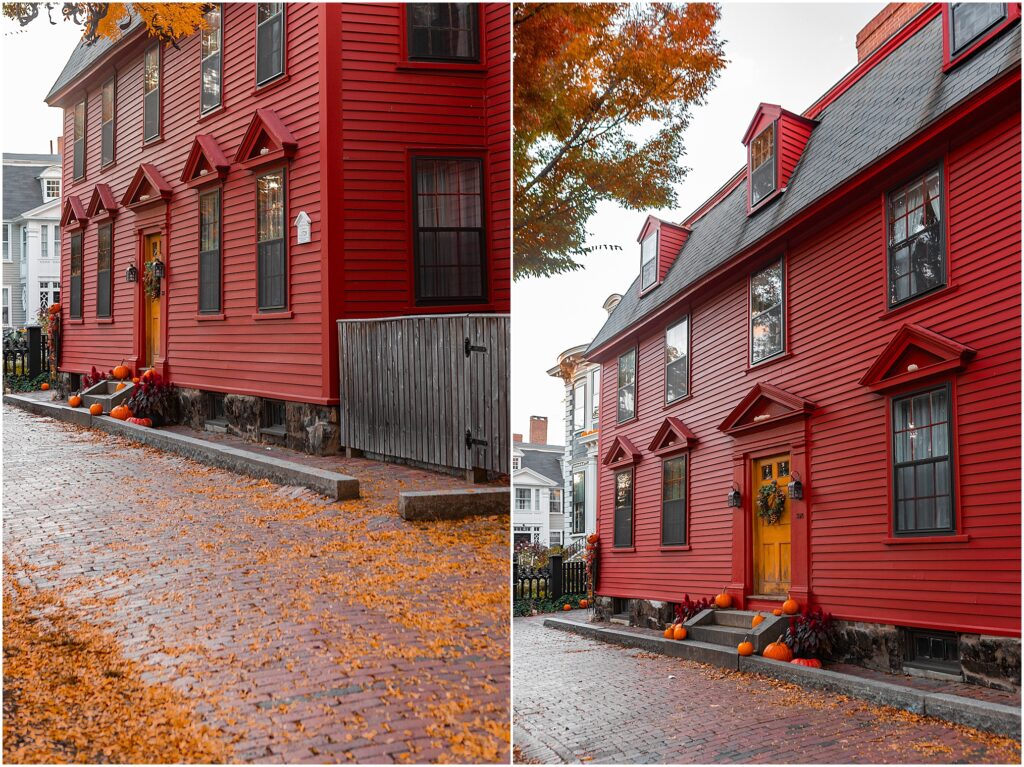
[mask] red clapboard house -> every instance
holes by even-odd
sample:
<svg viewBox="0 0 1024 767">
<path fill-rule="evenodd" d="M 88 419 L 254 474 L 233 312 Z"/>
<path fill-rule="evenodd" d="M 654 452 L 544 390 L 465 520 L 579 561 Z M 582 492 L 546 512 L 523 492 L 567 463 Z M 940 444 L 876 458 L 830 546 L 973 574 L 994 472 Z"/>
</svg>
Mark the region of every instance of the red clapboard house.
<svg viewBox="0 0 1024 767">
<path fill-rule="evenodd" d="M 604 613 L 630 614 L 634 622 L 663 620 L 670 604 L 727 591 L 742 609 L 772 610 L 790 593 L 800 604 L 821 607 L 838 618 L 844 657 L 889 671 L 926 667 L 998 686 L 1017 685 L 1020 671 L 1021 268 L 1020 5 L 892 5 L 858 37 L 859 64 L 803 114 L 761 103 L 749 124 L 732 126 L 747 148 L 748 163 L 710 200 L 678 224 L 648 218 L 641 233 L 639 275 L 592 343 L 586 357 L 602 364 L 599 607 Z M 774 481 L 785 497 L 780 519 L 772 524 L 757 513 L 762 490 Z"/>
<path fill-rule="evenodd" d="M 231 424 L 243 432 L 282 426 L 284 409 L 298 406 L 305 420 L 323 420 L 328 436 L 316 444 L 293 445 L 318 452 L 336 450 L 339 394 L 337 323 L 339 319 L 509 310 L 509 171 L 510 13 L 504 4 L 224 3 L 208 11 L 208 28 L 170 46 L 160 46 L 137 21 L 117 41 L 78 46 L 46 99 L 65 111 L 62 283 L 70 287 L 64 297 L 60 368 L 72 385 L 94 365 L 103 371 L 123 361 L 137 370 L 150 367 L 198 399 L 199 418 L 246 420 L 243 411 L 224 413 L 224 395 L 232 395 L 264 422 Z M 143 289 L 147 270 L 162 269 L 159 298 Z"/>
</svg>

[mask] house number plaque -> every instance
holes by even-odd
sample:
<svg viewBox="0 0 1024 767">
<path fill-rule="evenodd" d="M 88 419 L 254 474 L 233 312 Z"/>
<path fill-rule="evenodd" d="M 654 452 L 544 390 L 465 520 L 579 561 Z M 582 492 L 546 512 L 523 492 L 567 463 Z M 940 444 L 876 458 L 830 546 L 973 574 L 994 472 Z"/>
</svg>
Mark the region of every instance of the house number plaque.
<svg viewBox="0 0 1024 767">
<path fill-rule="evenodd" d="M 294 223 L 297 229 L 297 245 L 311 242 L 311 220 L 305 211 L 301 211 L 296 218 Z"/>
</svg>

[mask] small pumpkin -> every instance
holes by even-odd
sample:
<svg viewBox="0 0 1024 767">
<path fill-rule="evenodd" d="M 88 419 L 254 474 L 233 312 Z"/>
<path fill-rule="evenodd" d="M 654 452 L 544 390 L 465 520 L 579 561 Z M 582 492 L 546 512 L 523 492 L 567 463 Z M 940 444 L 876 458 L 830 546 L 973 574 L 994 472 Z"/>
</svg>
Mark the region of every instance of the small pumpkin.
<svg viewBox="0 0 1024 767">
<path fill-rule="evenodd" d="M 124 405 L 120 405 L 113 408 L 110 412 L 110 416 L 118 420 L 126 420 L 130 417 L 132 417 L 132 413 L 128 407 Z"/>
<path fill-rule="evenodd" d="M 587 599 L 582 599 L 579 603 L 579 607 L 582 609 L 586 609 L 589 607 L 589 603 Z"/>
<path fill-rule="evenodd" d="M 117 384 L 115 388 L 115 392 L 123 390 L 126 386 L 126 384 L 122 381 Z"/>
<path fill-rule="evenodd" d="M 731 595 L 727 593 L 724 590 L 715 597 L 715 605 L 719 608 L 726 609 L 731 608 L 733 600 Z"/>
<path fill-rule="evenodd" d="M 792 664 L 813 668 L 822 668 L 821 660 L 815 659 L 798 658 L 791 661 Z"/>
<path fill-rule="evenodd" d="M 148 427 L 152 427 L 152 421 L 150 418 L 146 418 L 128 417 L 127 422 L 142 426 Z"/>
<path fill-rule="evenodd" d="M 81 397 L 78 395 L 71 395 L 68 400 L 69 406 L 73 408 L 78 408 L 82 403 Z"/>
<path fill-rule="evenodd" d="M 749 641 L 742 641 L 737 646 L 737 651 L 739 655 L 745 657 L 753 655 L 754 651 L 754 645 Z"/>
<path fill-rule="evenodd" d="M 760 613 L 756 613 L 752 619 L 751 628 L 755 628 L 764 621 L 764 617 Z"/>
<path fill-rule="evenodd" d="M 112 373 L 115 378 L 122 381 L 130 377 L 131 373 L 130 369 L 122 363 L 112 369 Z"/>
<path fill-rule="evenodd" d="M 90 415 L 97 416 L 102 415 L 103 411 L 102 405 L 99 403 L 93 403 L 89 408 Z"/>
<path fill-rule="evenodd" d="M 673 638 L 674 629 L 674 625 L 670 625 L 664 630 L 663 634 L 664 638 L 669 639 Z"/>
<path fill-rule="evenodd" d="M 595 532 L 587 536 L 587 543 L 592 544 L 596 544 L 599 540 L 599 534 Z"/>
<path fill-rule="evenodd" d="M 51 388 L 50 387 L 49 383 L 44 382 L 43 384 L 42 382 L 40 389 L 43 391 L 47 391 Z"/>
<path fill-rule="evenodd" d="M 681 624 L 677 624 L 674 628 L 673 635 L 674 640 L 685 640 L 687 636 L 687 629 Z"/>
<path fill-rule="evenodd" d="M 782 612 L 787 615 L 793 615 L 798 613 L 800 608 L 798 602 L 790 597 L 782 604 Z"/>
<path fill-rule="evenodd" d="M 762 655 L 767 658 L 789 663 L 792 659 L 792 652 L 788 646 L 780 640 L 776 640 L 765 647 Z"/>
<path fill-rule="evenodd" d="M 780 608 L 777 608 L 773 609 L 772 614 L 777 617 L 782 615 L 782 609 Z"/>
<path fill-rule="evenodd" d="M 140 383 L 140 379 L 137 377 L 132 377 L 131 381 L 132 381 L 133 384 L 138 384 Z"/>
<path fill-rule="evenodd" d="M 572 609 L 570 604 L 567 603 L 563 605 L 563 611 L 568 611 Z"/>
<path fill-rule="evenodd" d="M 47 312 L 52 315 L 59 314 L 61 310 L 61 306 L 60 303 L 51 304 Z"/>
</svg>

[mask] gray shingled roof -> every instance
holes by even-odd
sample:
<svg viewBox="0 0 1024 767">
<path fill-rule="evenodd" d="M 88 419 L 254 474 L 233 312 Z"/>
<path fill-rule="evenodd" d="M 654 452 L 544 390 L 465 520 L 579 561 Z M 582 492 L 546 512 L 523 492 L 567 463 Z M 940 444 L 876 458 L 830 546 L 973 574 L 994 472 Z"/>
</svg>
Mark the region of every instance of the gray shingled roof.
<svg viewBox="0 0 1024 767">
<path fill-rule="evenodd" d="M 41 185 L 38 178 L 46 166 L 42 165 L 3 165 L 2 219 L 6 221 L 15 218 L 25 212 L 41 205 L 43 201 Z"/>
<path fill-rule="evenodd" d="M 521 468 L 528 468 L 557 483 L 562 484 L 562 473 L 560 460 L 562 456 L 562 452 L 553 452 L 545 450 L 530 449 L 522 444 L 516 445 L 523 453 L 521 464 Z"/>
<path fill-rule="evenodd" d="M 101 58 L 105 54 L 129 36 L 141 23 L 141 19 L 133 16 L 130 27 L 122 31 L 122 35 L 118 40 L 114 41 L 101 37 L 89 46 L 82 40 L 75 48 L 57 79 L 44 99 L 47 103 L 54 95 Z"/>
<path fill-rule="evenodd" d="M 693 231 L 660 287 L 639 298 L 639 274 L 588 348 L 588 355 L 724 263 L 917 133 L 992 80 L 1020 65 L 1021 42 L 1018 24 L 948 74 L 942 72 L 942 21 L 938 16 L 825 108 L 784 194 L 752 217 L 746 215 L 746 180 L 691 227 Z"/>
<path fill-rule="evenodd" d="M 60 164 L 61 159 L 61 155 L 47 154 L 6 153 L 2 153 L 2 159 L 5 164 L 10 161 L 15 162 L 29 162 L 47 166 Z"/>
</svg>

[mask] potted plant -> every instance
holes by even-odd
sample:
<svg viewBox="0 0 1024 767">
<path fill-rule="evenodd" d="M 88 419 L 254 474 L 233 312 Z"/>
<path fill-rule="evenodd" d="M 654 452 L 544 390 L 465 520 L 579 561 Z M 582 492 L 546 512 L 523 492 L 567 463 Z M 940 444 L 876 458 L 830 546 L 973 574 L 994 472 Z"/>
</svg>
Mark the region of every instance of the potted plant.
<svg viewBox="0 0 1024 767">
<path fill-rule="evenodd" d="M 178 401 L 175 387 L 168 382 L 164 381 L 158 373 L 154 372 L 143 377 L 135 387 L 126 404 L 134 417 L 151 419 L 154 426 L 163 426 L 177 421 Z"/>
</svg>

